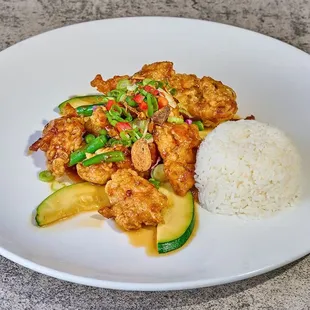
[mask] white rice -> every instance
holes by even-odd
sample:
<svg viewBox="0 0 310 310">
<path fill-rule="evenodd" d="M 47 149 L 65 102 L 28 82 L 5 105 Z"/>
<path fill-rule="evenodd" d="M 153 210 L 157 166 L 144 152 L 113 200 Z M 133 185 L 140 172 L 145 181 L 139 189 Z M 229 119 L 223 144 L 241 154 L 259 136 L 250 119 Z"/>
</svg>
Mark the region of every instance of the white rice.
<svg viewBox="0 0 310 310">
<path fill-rule="evenodd" d="M 254 120 L 241 120 L 222 123 L 208 135 L 200 145 L 197 155 L 195 174 L 196 187 L 199 191 L 199 200 L 202 207 L 214 213 L 229 215 L 241 215 L 253 218 L 266 217 L 294 205 L 300 196 L 301 160 L 297 150 L 288 137 L 278 129 Z"/>
</svg>

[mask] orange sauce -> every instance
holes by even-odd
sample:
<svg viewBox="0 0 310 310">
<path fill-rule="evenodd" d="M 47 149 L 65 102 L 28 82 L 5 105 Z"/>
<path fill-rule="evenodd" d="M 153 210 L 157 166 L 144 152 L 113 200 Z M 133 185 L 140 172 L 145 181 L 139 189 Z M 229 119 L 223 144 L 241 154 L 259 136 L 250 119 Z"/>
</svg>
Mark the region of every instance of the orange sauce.
<svg viewBox="0 0 310 310">
<path fill-rule="evenodd" d="M 67 168 L 66 170 L 66 174 L 71 181 L 75 183 L 77 183 L 84 182 L 77 173 L 76 168 L 72 167 L 73 168 Z"/>
<path fill-rule="evenodd" d="M 94 214 L 89 217 L 81 219 L 82 220 L 78 222 L 78 227 L 89 228 L 89 227 L 94 228 L 102 228 L 104 223 L 104 217 L 98 214 Z"/>
<path fill-rule="evenodd" d="M 195 205 L 195 225 L 192 233 L 190 237 L 184 245 L 180 248 L 176 250 L 163 254 L 159 254 L 157 250 L 156 239 L 156 227 L 150 227 L 152 226 L 145 227 L 135 231 L 123 231 L 127 236 L 130 244 L 135 247 L 140 248 L 144 248 L 147 255 L 153 257 L 158 257 L 171 255 L 183 250 L 193 239 L 196 236 L 199 224 L 198 214 L 197 209 L 197 205 Z"/>
</svg>

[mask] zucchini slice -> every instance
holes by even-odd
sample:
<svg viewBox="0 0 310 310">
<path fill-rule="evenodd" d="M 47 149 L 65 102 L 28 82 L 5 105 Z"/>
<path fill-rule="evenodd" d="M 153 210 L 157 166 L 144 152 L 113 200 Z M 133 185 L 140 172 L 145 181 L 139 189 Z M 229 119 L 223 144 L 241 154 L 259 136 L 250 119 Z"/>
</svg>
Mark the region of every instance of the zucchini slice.
<svg viewBox="0 0 310 310">
<path fill-rule="evenodd" d="M 153 169 L 151 173 L 151 177 L 158 181 L 162 182 L 166 181 L 166 178 L 164 170 L 164 165 L 162 164 L 157 165 L 154 169 Z"/>
<path fill-rule="evenodd" d="M 92 105 L 95 104 L 107 102 L 107 96 L 103 95 L 89 95 L 87 96 L 79 96 L 71 98 L 63 102 L 58 106 L 61 115 L 62 113 L 63 115 L 63 110 L 64 106 L 68 103 L 74 108 L 76 108 L 80 106 Z"/>
<path fill-rule="evenodd" d="M 158 253 L 162 254 L 179 249 L 185 244 L 191 235 L 195 226 L 195 206 L 193 197 L 191 192 L 189 192 L 183 197 L 176 195 L 173 191 L 170 185 L 165 184 L 164 186 L 160 187 L 159 191 L 168 197 L 170 207 L 165 210 L 164 217 L 164 223 L 157 226 L 157 245 Z"/>
<path fill-rule="evenodd" d="M 39 226 L 43 226 L 77 214 L 86 211 L 97 211 L 100 207 L 107 206 L 110 204 L 107 194 L 106 194 L 104 186 L 94 185 L 88 182 L 84 182 L 63 187 L 50 195 L 37 207 L 35 219 L 38 225 Z"/>
</svg>

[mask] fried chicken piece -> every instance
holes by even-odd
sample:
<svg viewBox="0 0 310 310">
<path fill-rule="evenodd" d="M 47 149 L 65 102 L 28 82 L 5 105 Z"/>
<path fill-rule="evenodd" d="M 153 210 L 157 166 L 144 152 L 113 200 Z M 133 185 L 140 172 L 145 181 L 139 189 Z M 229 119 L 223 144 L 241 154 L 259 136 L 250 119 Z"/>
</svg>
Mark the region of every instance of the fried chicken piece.
<svg viewBox="0 0 310 310">
<path fill-rule="evenodd" d="M 174 125 L 166 123 L 162 126 L 156 126 L 154 134 L 154 139 L 160 153 L 164 161 L 164 169 L 166 176 L 175 192 L 180 196 L 184 196 L 195 184 L 194 177 L 194 173 L 196 158 L 196 152 L 201 140 L 200 138 L 198 129 L 196 125 L 189 125 L 185 123 L 180 125 L 174 124 Z"/>
<path fill-rule="evenodd" d="M 112 175 L 112 179 L 107 184 L 105 188 L 111 202 L 111 206 L 100 208 L 99 213 L 107 218 L 114 218 L 116 223 L 125 230 L 135 230 L 139 229 L 144 225 L 155 226 L 162 222 L 163 218 L 161 212 L 164 208 L 168 206 L 168 200 L 166 196 L 162 194 L 150 183 L 141 177 L 134 171 L 130 169 L 121 169 Z"/>
<path fill-rule="evenodd" d="M 99 164 L 95 164 L 90 166 L 85 167 L 82 163 L 78 163 L 76 166 L 79 177 L 84 180 L 93 183 L 103 185 L 107 183 L 111 178 L 112 175 L 119 169 L 132 168 L 133 166 L 130 157 L 130 152 L 127 148 L 118 145 L 114 147 L 102 149 L 97 151 L 95 155 L 106 152 L 118 150 L 123 151 L 125 155 L 125 160 L 120 162 L 111 163 L 107 163 L 103 162 Z"/>
<path fill-rule="evenodd" d="M 95 78 L 90 82 L 91 86 L 97 88 L 97 89 L 99 92 L 106 93 L 116 88 L 118 82 L 123 79 L 127 79 L 130 77 L 127 75 L 119 76 L 115 76 L 105 81 L 103 79 L 101 75 L 99 74 L 97 74 Z"/>
<path fill-rule="evenodd" d="M 175 72 L 173 68 L 173 63 L 171 62 L 166 61 L 162 62 L 156 62 L 151 64 L 147 64 L 143 66 L 141 70 L 133 75 L 132 78 L 135 79 L 140 79 L 149 78 L 160 81 L 165 80 L 169 78 L 173 75 L 175 74 Z"/>
<path fill-rule="evenodd" d="M 175 97 L 179 102 L 179 105 L 189 113 L 193 117 L 202 120 L 207 127 L 214 127 L 224 121 L 232 119 L 237 111 L 236 94 L 232 89 L 221 82 L 215 80 L 210 77 L 204 77 L 200 79 L 196 76 L 192 74 L 174 74 L 169 80 L 170 85 L 177 90 Z"/>
<path fill-rule="evenodd" d="M 72 107 L 71 104 L 68 103 L 63 107 L 61 115 L 62 114 L 63 116 L 70 117 L 77 117 L 78 115 L 78 114 L 75 108 Z"/>
<path fill-rule="evenodd" d="M 85 125 L 86 131 L 95 135 L 99 135 L 100 130 L 105 129 L 105 127 L 109 126 L 109 123 L 105 114 L 105 112 L 102 107 L 97 107 L 93 113 L 88 119 L 85 123 Z"/>
<path fill-rule="evenodd" d="M 84 164 L 78 163 L 76 166 L 77 172 L 80 178 L 88 182 L 89 182 L 102 185 L 106 184 L 111 178 L 112 174 L 116 172 L 117 168 L 113 163 L 102 163 L 93 165 L 86 167 L 82 165 Z"/>
<path fill-rule="evenodd" d="M 45 152 L 47 159 L 47 168 L 56 176 L 62 176 L 64 173 L 70 158 L 70 154 L 81 147 L 83 143 L 83 135 L 85 131 L 83 119 L 80 117 L 63 117 L 50 121 L 45 127 L 43 131 L 42 137 L 30 146 L 28 150 L 35 151 L 39 149 Z"/>
</svg>

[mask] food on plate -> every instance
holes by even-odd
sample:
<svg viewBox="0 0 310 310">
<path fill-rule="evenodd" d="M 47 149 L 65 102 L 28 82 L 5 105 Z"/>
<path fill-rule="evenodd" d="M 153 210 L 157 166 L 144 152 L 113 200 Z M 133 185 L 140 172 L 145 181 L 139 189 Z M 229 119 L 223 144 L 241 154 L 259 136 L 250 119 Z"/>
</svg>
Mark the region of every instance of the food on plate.
<svg viewBox="0 0 310 310">
<path fill-rule="evenodd" d="M 68 105 L 66 104 L 70 104 L 71 107 L 76 108 L 80 106 L 93 105 L 95 104 L 102 105 L 102 100 L 106 97 L 103 95 L 89 95 L 87 96 L 80 96 L 71 98 L 63 102 L 58 106 L 60 114 L 66 114 L 66 112 L 65 107 Z"/>
<path fill-rule="evenodd" d="M 63 187 L 49 196 L 37 207 L 35 219 L 38 225 L 41 226 L 47 225 L 68 217 L 72 216 L 85 211 L 95 211 L 104 206 L 110 204 L 108 197 L 105 192 L 104 187 L 92 184 L 87 182 L 83 182 Z"/>
<path fill-rule="evenodd" d="M 163 220 L 157 227 L 157 248 L 159 253 L 165 253 L 173 251 L 182 247 L 187 241 L 190 237 L 194 229 L 195 225 L 195 205 L 192 193 L 188 191 L 185 196 L 182 197 L 175 194 L 172 188 L 168 183 L 163 186 L 159 188 L 160 192 L 165 195 L 168 199 L 168 208 L 164 208 Z"/>
<path fill-rule="evenodd" d="M 57 190 L 37 207 L 36 222 L 41 227 L 83 211 L 96 210 L 107 219 L 113 219 L 123 231 L 139 230 L 147 226 L 156 228 L 156 244 L 158 253 L 171 252 L 185 245 L 192 233 L 196 224 L 196 215 L 194 201 L 198 197 L 202 206 L 212 212 L 224 214 L 237 214 L 256 215 L 278 211 L 281 207 L 294 203 L 298 189 L 299 160 L 296 151 L 280 131 L 255 121 L 252 115 L 243 120 L 237 114 L 236 92 L 228 86 L 207 76 L 200 78 L 193 74 L 177 74 L 171 61 L 163 61 L 145 65 L 134 75 L 117 75 L 106 80 L 98 73 L 91 83 L 101 94 L 73 97 L 59 104 L 59 117 L 49 122 L 43 129 L 42 136 L 28 148 L 32 151 L 44 151 L 47 159 L 47 170 L 39 173 L 41 181 L 52 182 L 52 189 Z M 82 182 L 69 186 L 61 180 L 67 176 L 72 179 L 71 183 Z"/>
<path fill-rule="evenodd" d="M 83 136 L 85 132 L 85 128 L 81 117 L 73 116 L 65 116 L 51 121 L 44 127 L 42 137 L 30 146 L 29 151 L 35 151 L 40 150 L 44 151 L 47 159 L 47 168 L 55 177 L 64 175 L 69 163 L 71 154 L 83 146 L 84 143 Z"/>
<path fill-rule="evenodd" d="M 162 210 L 168 206 L 168 201 L 166 196 L 158 191 L 152 184 L 140 176 L 134 171 L 130 169 L 119 169 L 116 173 L 112 175 L 112 179 L 107 183 L 105 188 L 110 202 L 110 205 L 103 206 L 98 212 L 107 218 L 114 218 L 116 223 L 125 230 L 140 229 L 143 225 L 150 226 L 156 226 L 163 221 Z"/>
<path fill-rule="evenodd" d="M 253 120 L 241 120 L 237 122 L 227 122 L 220 125 L 207 136 L 200 146 L 197 155 L 195 175 L 196 185 L 199 191 L 199 199 L 201 206 L 214 213 L 229 215 L 244 215 L 250 217 L 266 217 L 295 204 L 300 195 L 301 161 L 298 151 L 287 136 L 280 130 L 269 125 Z"/>
<path fill-rule="evenodd" d="M 158 147 L 159 152 L 163 160 L 165 174 L 170 184 L 178 195 L 183 196 L 194 186 L 194 170 L 196 158 L 196 151 L 201 141 L 197 125 L 184 123 L 182 124 L 169 124 L 169 123 L 162 126 L 156 126 L 154 132 L 154 140 Z"/>
<path fill-rule="evenodd" d="M 196 75 L 190 74 L 174 74 L 169 80 L 172 87 L 176 89 L 176 93 L 175 97 L 178 101 L 180 106 L 186 111 L 186 113 L 192 117 L 200 119 L 208 126 L 215 126 L 222 122 L 233 118 L 237 111 L 236 94 L 232 89 L 221 82 L 215 80 L 210 77 L 204 77 L 200 80 Z"/>
</svg>

